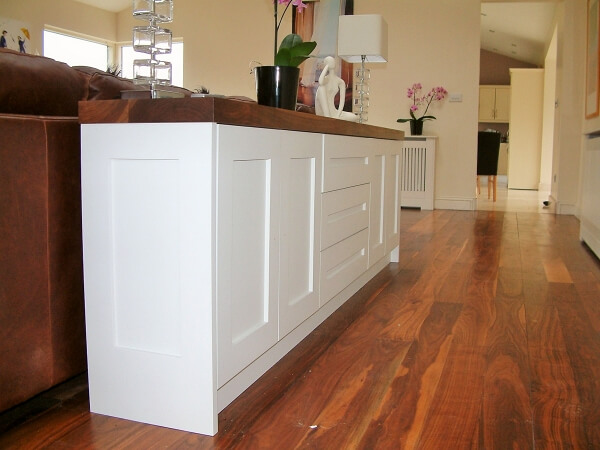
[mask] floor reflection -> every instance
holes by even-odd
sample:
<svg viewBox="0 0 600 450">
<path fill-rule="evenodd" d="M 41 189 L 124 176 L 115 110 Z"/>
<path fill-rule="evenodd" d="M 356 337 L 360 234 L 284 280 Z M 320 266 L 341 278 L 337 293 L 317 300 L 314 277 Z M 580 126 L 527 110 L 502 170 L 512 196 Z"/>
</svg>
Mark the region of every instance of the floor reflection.
<svg viewBox="0 0 600 450">
<path fill-rule="evenodd" d="M 544 202 L 549 200 L 550 191 L 523 190 L 507 189 L 507 176 L 498 176 L 497 185 L 497 202 L 487 198 L 487 177 L 481 177 L 481 194 L 478 195 L 477 210 L 513 212 L 555 213 L 554 205 L 545 206 Z"/>
</svg>

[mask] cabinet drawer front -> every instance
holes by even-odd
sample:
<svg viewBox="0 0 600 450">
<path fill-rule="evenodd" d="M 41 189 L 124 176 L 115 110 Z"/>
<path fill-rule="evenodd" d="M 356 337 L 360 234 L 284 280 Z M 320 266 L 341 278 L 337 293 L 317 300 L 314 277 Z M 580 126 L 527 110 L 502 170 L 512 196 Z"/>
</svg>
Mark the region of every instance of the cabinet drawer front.
<svg viewBox="0 0 600 450">
<path fill-rule="evenodd" d="M 357 233 L 321 252 L 321 305 L 323 305 L 368 269 L 368 228 Z"/>
<path fill-rule="evenodd" d="M 369 154 L 371 149 L 368 144 L 373 141 L 371 139 L 342 136 L 334 136 L 324 135 L 323 170 L 323 179 L 322 192 L 328 192 L 334 190 L 367 183 L 370 181 Z"/>
<path fill-rule="evenodd" d="M 321 241 L 321 250 L 325 249 L 368 227 L 369 225 L 369 207 L 370 187 L 368 183 L 362 185 L 323 194 L 322 199 L 322 218 Z"/>
</svg>

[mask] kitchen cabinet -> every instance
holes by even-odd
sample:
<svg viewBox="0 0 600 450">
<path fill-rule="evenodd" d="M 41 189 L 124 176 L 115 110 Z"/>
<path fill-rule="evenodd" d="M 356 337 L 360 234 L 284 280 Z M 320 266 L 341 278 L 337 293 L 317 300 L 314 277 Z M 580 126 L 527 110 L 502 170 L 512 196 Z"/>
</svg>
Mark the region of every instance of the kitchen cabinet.
<svg viewBox="0 0 600 450">
<path fill-rule="evenodd" d="M 479 122 L 500 123 L 508 123 L 510 115 L 510 86 L 490 85 L 481 85 L 479 89 Z"/>
<path fill-rule="evenodd" d="M 223 99 L 110 100 L 82 106 L 82 194 L 85 296 L 90 412 L 214 436 L 220 412 L 328 317 L 398 255 L 400 161 L 402 132 Z"/>
<path fill-rule="evenodd" d="M 219 355 L 218 382 L 219 388 L 276 343 L 280 338 L 316 311 L 319 305 L 318 284 L 319 267 L 318 250 L 319 235 L 318 230 L 320 195 L 318 195 L 321 147 L 321 137 L 317 134 L 287 132 L 267 129 L 238 127 L 224 125 L 219 127 L 218 186 L 218 229 L 228 233 L 217 233 L 217 287 L 219 294 L 217 309 L 218 351 Z"/>
</svg>

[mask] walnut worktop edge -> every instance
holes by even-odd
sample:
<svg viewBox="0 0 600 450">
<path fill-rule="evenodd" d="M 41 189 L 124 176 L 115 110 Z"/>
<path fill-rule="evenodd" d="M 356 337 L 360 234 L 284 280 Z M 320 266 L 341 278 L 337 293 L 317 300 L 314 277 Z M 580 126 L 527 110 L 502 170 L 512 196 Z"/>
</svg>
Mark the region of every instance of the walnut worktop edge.
<svg viewBox="0 0 600 450">
<path fill-rule="evenodd" d="M 255 103 L 223 98 L 167 98 L 165 99 L 140 99 L 91 101 L 79 102 L 79 120 L 81 124 L 104 123 L 150 123 L 173 122 L 212 122 L 231 125 L 299 131 L 396 140 L 404 140 L 404 132 L 398 130 L 322 117 L 311 114 L 258 105 Z"/>
</svg>

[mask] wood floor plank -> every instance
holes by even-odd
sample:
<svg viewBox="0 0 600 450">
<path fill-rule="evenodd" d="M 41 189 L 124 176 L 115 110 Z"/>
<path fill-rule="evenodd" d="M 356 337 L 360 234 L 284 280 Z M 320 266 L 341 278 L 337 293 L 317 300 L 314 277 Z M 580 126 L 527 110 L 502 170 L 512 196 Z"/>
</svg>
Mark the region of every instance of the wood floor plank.
<svg viewBox="0 0 600 450">
<path fill-rule="evenodd" d="M 486 366 L 484 349 L 480 347 L 453 343 L 447 355 L 447 360 L 426 418 L 421 426 L 422 431 L 417 444 L 414 448 L 430 449 L 441 448 L 455 449 L 484 448 L 480 446 L 479 428 L 481 420 L 481 413 L 483 389 L 483 376 Z"/>
<path fill-rule="evenodd" d="M 354 440 L 353 433 L 361 427 L 364 411 L 377 405 L 388 390 L 390 382 L 398 371 L 410 346 L 410 342 L 389 338 L 372 333 L 383 323 L 393 320 L 390 314 L 372 310 L 348 328 L 343 337 L 337 340 L 284 396 L 266 412 L 246 431 L 244 440 L 239 444 L 253 448 L 292 448 L 304 442 L 316 445 L 320 442 L 336 442 L 343 447 L 345 442 Z M 277 441 L 272 441 L 267 437 L 277 435 Z M 360 353 L 355 352 L 357 348 L 363 349 Z"/>
<path fill-rule="evenodd" d="M 578 271 L 573 272 L 575 287 L 578 295 L 582 302 L 584 308 L 589 317 L 590 322 L 597 333 L 600 333 L 600 303 L 599 299 L 600 293 L 600 280 L 596 277 L 592 271 L 587 270 L 583 272 Z"/>
<path fill-rule="evenodd" d="M 585 448 L 585 437 L 580 413 L 581 407 L 569 358 L 562 334 L 562 330 L 556 309 L 551 303 L 528 304 L 527 311 L 529 360 L 531 377 L 531 403 L 533 411 L 534 435 L 536 445 L 540 448 Z"/>
<path fill-rule="evenodd" d="M 553 284 L 551 288 L 550 295 L 558 314 L 569 358 L 580 400 L 582 419 L 588 448 L 600 448 L 600 335 L 595 332 L 588 315 L 573 285 Z"/>
<path fill-rule="evenodd" d="M 34 420 L 30 420 L 15 428 L 0 434 L 0 449 L 44 448 L 49 446 L 54 442 L 60 440 L 74 429 L 89 421 L 89 408 L 88 393 L 86 389 L 65 402 L 62 406 L 54 408 Z"/>
<path fill-rule="evenodd" d="M 532 424 L 532 414 L 530 400 L 530 380 L 527 342 L 525 326 L 523 292 L 521 274 L 510 270 L 500 270 L 498 278 L 497 291 L 495 298 L 495 316 L 486 339 L 486 368 L 484 376 L 483 415 L 482 431 L 484 448 L 514 448 L 523 449 L 534 448 L 534 442 L 529 434 Z"/>
<path fill-rule="evenodd" d="M 427 320 L 423 325 L 417 339 L 413 342 L 398 374 L 379 409 L 378 414 L 373 417 L 369 426 L 359 444 L 359 448 L 403 448 L 409 438 L 414 441 L 418 441 L 418 437 L 421 433 L 422 417 L 427 414 L 436 392 L 438 383 L 446 363 L 447 346 L 452 342 L 450 336 L 453 325 L 461 310 L 461 305 L 445 303 L 435 303 Z M 424 379 L 429 382 L 427 386 L 423 386 Z"/>
<path fill-rule="evenodd" d="M 544 260 L 543 265 L 546 276 L 549 283 L 565 283 L 569 284 L 573 283 L 571 276 L 563 261 L 559 258 L 553 258 L 545 261 Z"/>
</svg>

